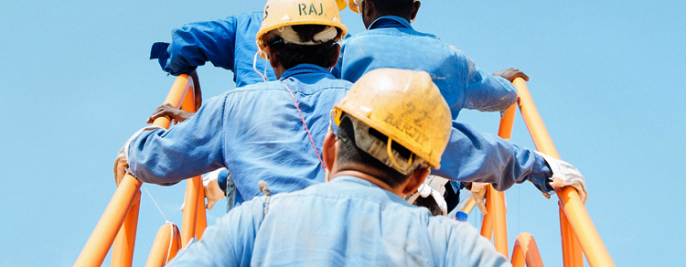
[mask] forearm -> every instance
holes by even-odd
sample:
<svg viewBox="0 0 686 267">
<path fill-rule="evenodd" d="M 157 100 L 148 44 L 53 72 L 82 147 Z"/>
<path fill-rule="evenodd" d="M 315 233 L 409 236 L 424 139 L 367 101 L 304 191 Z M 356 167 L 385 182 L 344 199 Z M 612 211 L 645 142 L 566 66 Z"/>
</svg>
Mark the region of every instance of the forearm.
<svg viewBox="0 0 686 267">
<path fill-rule="evenodd" d="M 467 87 L 465 95 L 465 108 L 488 112 L 491 111 L 500 111 L 505 110 L 515 103 L 517 96 L 517 91 L 513 84 L 504 78 L 491 75 L 477 69 L 474 74 L 480 78 L 471 78 L 470 81 L 474 81 L 477 80 L 479 82 L 471 82 Z"/>
<path fill-rule="evenodd" d="M 221 162 L 204 160 L 194 155 L 193 151 L 190 147 L 195 146 L 187 142 L 185 138 L 168 137 L 165 130 L 146 131 L 131 140 L 128 150 L 128 158 L 129 170 L 135 177 L 144 182 L 161 185 L 173 185 L 185 179 L 197 176 L 216 168 L 222 167 Z"/>
<path fill-rule="evenodd" d="M 449 143 L 442 157 L 441 168 L 432 173 L 453 180 L 490 183 L 498 190 L 502 191 L 507 189 L 516 183 L 521 183 L 528 180 L 535 184 L 540 190 L 547 192 L 551 190 L 547 184 L 547 180 L 552 174 L 544 159 L 532 150 L 518 146 L 510 141 L 502 139 L 493 135 L 481 134 L 469 125 L 453 122 L 453 127 Z"/>
<path fill-rule="evenodd" d="M 224 147 L 223 138 L 223 119 L 224 105 L 227 95 L 223 94 L 219 96 L 209 99 L 203 107 L 192 117 L 183 122 L 173 126 L 168 130 L 159 129 L 152 131 L 145 131 L 133 137 L 129 143 L 128 150 L 128 162 L 130 170 L 134 176 L 144 182 L 165 185 L 173 184 L 185 179 L 189 178 L 220 168 L 224 166 L 223 151 Z M 207 127 L 212 124 L 212 128 Z"/>
</svg>

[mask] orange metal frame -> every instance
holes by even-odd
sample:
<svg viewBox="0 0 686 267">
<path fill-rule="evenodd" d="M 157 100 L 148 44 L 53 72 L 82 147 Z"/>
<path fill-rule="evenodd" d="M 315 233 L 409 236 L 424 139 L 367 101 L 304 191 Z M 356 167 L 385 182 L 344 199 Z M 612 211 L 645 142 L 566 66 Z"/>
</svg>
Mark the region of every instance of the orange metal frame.
<svg viewBox="0 0 686 267">
<path fill-rule="evenodd" d="M 120 183 L 112 198 L 75 263 L 74 266 L 100 266 L 114 242 L 114 247 L 112 253 L 112 266 L 132 266 L 133 255 L 140 202 L 140 189 L 143 183 L 127 173 Z M 150 256 L 155 258 L 149 259 L 147 266 L 163 266 L 167 261 L 159 259 L 170 259 L 175 255 L 179 248 L 186 245 L 191 238 L 200 238 L 207 225 L 204 206 L 204 191 L 201 177 L 199 176 L 188 180 L 185 200 L 186 202 L 180 241 L 168 242 L 180 238 L 169 234 L 174 232 L 166 224 L 161 228 Z M 176 79 L 164 103 L 191 112 L 196 112 L 194 92 L 194 84 L 188 75 L 180 75 Z M 171 122 L 167 117 L 160 117 L 155 120 L 153 124 L 161 127 L 168 128 Z M 156 251 L 165 251 L 162 256 Z"/>
<path fill-rule="evenodd" d="M 583 254 L 591 266 L 615 266 L 575 189 L 568 187 L 555 190 L 559 198 L 562 247 L 563 251 L 563 261 L 565 267 L 583 267 Z M 536 147 L 540 151 L 548 155 L 560 159 L 559 155 L 537 110 L 524 80 L 518 77 L 513 83 L 518 90 L 518 104 L 524 120 Z M 487 194 L 487 201 L 486 206 L 489 214 L 483 216 L 481 235 L 490 240 L 494 234 L 494 245 L 499 252 L 507 257 L 508 253 L 504 193 L 497 191 L 490 187 Z M 512 265 L 517 266 L 543 266 L 538 249 L 532 236 L 527 233 L 523 233 L 518 236 L 512 255 Z M 501 138 L 509 139 L 511 135 L 515 112 L 515 105 L 509 108 L 501 119 L 498 133 Z"/>
</svg>

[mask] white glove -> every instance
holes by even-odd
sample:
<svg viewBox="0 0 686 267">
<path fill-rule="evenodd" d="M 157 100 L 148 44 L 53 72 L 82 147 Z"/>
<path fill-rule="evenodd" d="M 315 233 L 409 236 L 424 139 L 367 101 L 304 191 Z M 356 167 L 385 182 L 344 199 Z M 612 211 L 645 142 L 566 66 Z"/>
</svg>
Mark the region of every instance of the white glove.
<svg viewBox="0 0 686 267">
<path fill-rule="evenodd" d="M 472 196 L 478 208 L 481 212 L 484 215 L 488 214 L 488 212 L 484 202 L 486 198 L 486 194 L 489 186 L 489 183 L 472 182 L 471 188 L 470 190 L 472 194 Z"/>
<path fill-rule="evenodd" d="M 206 209 L 210 211 L 217 201 L 225 197 L 224 193 L 219 186 L 218 181 L 218 176 L 221 171 L 226 168 L 221 168 L 206 174 L 203 178 L 203 183 L 205 195 L 207 199 Z"/>
<path fill-rule="evenodd" d="M 424 183 L 423 182 L 418 189 L 419 195 L 423 198 L 428 198 L 429 196 L 433 197 L 434 200 L 437 204 L 445 216 L 447 213 L 447 204 L 441 193 L 437 190 Z"/>
<path fill-rule="evenodd" d="M 583 176 L 578 169 L 574 167 L 570 164 L 564 161 L 551 157 L 539 152 L 536 152 L 544 158 L 546 162 L 552 170 L 553 174 L 550 178 L 550 185 L 555 188 L 561 188 L 567 186 L 575 188 L 579 194 L 581 201 L 585 204 L 587 200 L 587 192 L 585 188 L 585 181 Z"/>
</svg>

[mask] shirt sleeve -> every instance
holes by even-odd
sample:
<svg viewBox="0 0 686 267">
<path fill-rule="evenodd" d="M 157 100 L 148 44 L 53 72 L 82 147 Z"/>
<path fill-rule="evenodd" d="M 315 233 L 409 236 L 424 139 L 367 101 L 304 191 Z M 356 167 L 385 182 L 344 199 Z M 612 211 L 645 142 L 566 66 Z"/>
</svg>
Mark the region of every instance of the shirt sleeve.
<svg viewBox="0 0 686 267">
<path fill-rule="evenodd" d="M 552 176 L 552 172 L 543 158 L 532 150 L 518 146 L 510 141 L 488 134 L 481 134 L 469 125 L 453 121 L 453 127 L 449 142 L 442 156 L 440 169 L 433 171 L 434 174 L 453 180 L 469 182 L 477 182 L 492 183 L 495 189 L 503 192 L 515 183 L 520 183 L 529 180 L 542 192 L 551 193 L 555 190 L 548 183 L 548 177 Z"/>
<path fill-rule="evenodd" d="M 225 166 L 224 155 L 224 136 L 221 131 L 224 121 L 225 102 L 228 96 L 228 92 L 210 99 L 199 109 L 197 113 L 185 121 L 173 126 L 168 130 L 159 129 L 151 131 L 146 131 L 132 138 L 129 147 L 128 162 L 130 171 L 135 177 L 144 182 L 162 185 L 171 185 L 188 178 L 194 177 Z"/>
<path fill-rule="evenodd" d="M 203 234 L 201 240 L 195 240 L 179 252 L 175 258 L 167 266 L 171 267 L 178 266 L 250 266 L 255 240 L 259 226 L 263 219 L 264 198 L 256 198 L 232 210 L 216 221 L 215 225 L 208 227 Z"/>
<path fill-rule="evenodd" d="M 481 236 L 476 229 L 466 222 L 458 222 L 442 217 L 435 217 L 430 220 L 429 227 L 429 235 L 431 238 L 432 246 L 435 256 L 436 266 L 502 266 L 512 266 L 505 257 L 496 251 L 495 247 L 486 239 Z"/>
<path fill-rule="evenodd" d="M 173 75 L 188 74 L 209 61 L 215 66 L 227 69 L 233 71 L 234 67 L 235 43 L 237 27 L 237 17 L 231 16 L 221 20 L 191 23 L 183 26 L 172 31 L 172 42 L 167 49 L 167 53 L 158 53 L 160 64 L 163 70 Z"/>
<path fill-rule="evenodd" d="M 505 110 L 515 103 L 517 96 L 517 91 L 513 84 L 501 77 L 497 77 L 480 70 L 475 65 L 471 59 L 455 47 L 449 46 L 454 55 L 460 61 L 464 62 L 466 74 L 465 73 L 466 80 L 463 104 L 463 108 L 484 111 L 496 111 Z"/>
</svg>

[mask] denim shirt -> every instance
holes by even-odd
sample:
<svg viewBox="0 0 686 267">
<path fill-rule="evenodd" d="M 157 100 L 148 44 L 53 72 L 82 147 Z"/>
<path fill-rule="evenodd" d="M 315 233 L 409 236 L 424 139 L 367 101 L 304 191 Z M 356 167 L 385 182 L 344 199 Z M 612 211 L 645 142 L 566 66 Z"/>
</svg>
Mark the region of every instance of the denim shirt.
<svg viewBox="0 0 686 267">
<path fill-rule="evenodd" d="M 215 66 L 230 70 L 234 73 L 234 79 L 237 88 L 264 81 L 253 69 L 253 60 L 257 51 L 256 36 L 262 21 L 262 12 L 254 12 L 250 14 L 242 14 L 212 21 L 190 23 L 172 31 L 172 44 L 158 43 L 153 45 L 151 52 L 151 59 L 157 58 L 163 70 L 173 75 L 188 74 L 209 61 Z M 256 69 L 263 73 L 266 63 L 267 67 L 267 76 L 271 81 L 276 80 L 272 67 L 264 60 L 258 56 L 256 62 Z"/>
<path fill-rule="evenodd" d="M 267 182 L 272 193 L 291 192 L 324 181 L 325 172 L 316 154 L 321 154 L 323 141 L 329 125 L 329 115 L 334 104 L 342 98 L 351 86 L 350 82 L 337 79 L 326 69 L 311 64 L 301 64 L 286 71 L 279 81 L 264 82 L 228 91 L 207 101 L 195 115 L 169 129 L 144 132 L 133 139 L 129 148 L 129 165 L 131 173 L 143 182 L 168 185 L 223 167 L 230 169 L 238 194 L 237 203 L 261 194 L 257 185 L 259 179 Z M 293 99 L 286 86 L 292 91 L 316 146 L 316 153 Z"/>
<path fill-rule="evenodd" d="M 515 102 L 517 94 L 516 89 L 509 81 L 501 77 L 496 77 L 478 69 L 472 61 L 460 50 L 442 41 L 433 35 L 415 31 L 407 20 L 394 16 L 383 16 L 371 24 L 368 30 L 345 39 L 342 46 L 339 61 L 333 72 L 337 77 L 353 82 L 357 81 L 362 75 L 372 70 L 382 68 L 395 68 L 415 70 L 422 70 L 428 72 L 446 100 L 451 110 L 454 120 L 462 108 L 484 111 L 492 111 L 505 110 Z"/>
<path fill-rule="evenodd" d="M 480 236 L 478 231 L 468 223 L 455 221 L 443 216 L 432 216 L 428 210 L 410 205 L 398 196 L 367 181 L 355 177 L 346 176 L 335 178 L 330 182 L 313 186 L 299 192 L 275 195 L 267 202 L 265 197 L 258 197 L 231 211 L 218 220 L 216 224 L 207 228 L 201 240 L 192 242 L 178 254 L 167 266 L 398 266 L 511 266 L 505 257 L 498 253 L 488 240 Z"/>
</svg>

